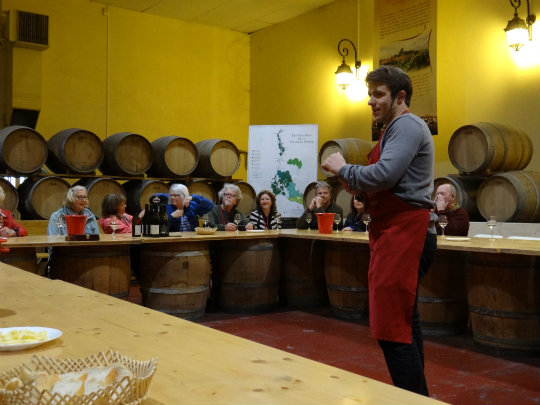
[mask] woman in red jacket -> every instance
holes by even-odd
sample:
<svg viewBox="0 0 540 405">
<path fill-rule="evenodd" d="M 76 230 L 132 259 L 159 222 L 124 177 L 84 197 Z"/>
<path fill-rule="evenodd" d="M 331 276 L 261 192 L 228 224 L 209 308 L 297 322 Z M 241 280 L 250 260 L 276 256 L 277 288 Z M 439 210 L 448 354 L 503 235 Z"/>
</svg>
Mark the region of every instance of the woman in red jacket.
<svg viewBox="0 0 540 405">
<path fill-rule="evenodd" d="M 17 223 L 11 211 L 0 208 L 0 233 L 0 237 L 8 237 L 27 236 L 28 234 L 27 230 L 23 227 Z M 6 196 L 5 195 L 4 191 L 0 186 L 0 207 L 3 205 Z"/>
</svg>

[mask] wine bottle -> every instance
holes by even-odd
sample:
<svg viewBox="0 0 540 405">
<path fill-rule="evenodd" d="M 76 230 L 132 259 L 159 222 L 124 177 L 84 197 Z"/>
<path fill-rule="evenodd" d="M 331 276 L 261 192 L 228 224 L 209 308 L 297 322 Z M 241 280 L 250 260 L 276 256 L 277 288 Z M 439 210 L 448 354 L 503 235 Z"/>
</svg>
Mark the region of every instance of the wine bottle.
<svg viewBox="0 0 540 405">
<path fill-rule="evenodd" d="M 145 204 L 145 214 L 143 218 L 143 227 L 142 232 L 143 230 L 143 236 L 148 237 L 150 236 L 150 223 L 151 217 L 150 206 L 149 204 Z"/>
<path fill-rule="evenodd" d="M 159 227 L 159 221 L 160 223 L 159 214 L 159 208 L 158 204 L 150 204 L 150 233 L 149 237 L 158 237 L 160 236 Z"/>
<path fill-rule="evenodd" d="M 159 207 L 159 236 L 162 237 L 168 237 L 169 235 L 169 221 L 166 208 L 167 204 L 160 204 Z"/>
<path fill-rule="evenodd" d="M 143 226 L 141 218 L 137 215 L 133 217 L 132 222 L 132 237 L 138 237 L 142 236 L 143 232 L 142 227 L 143 229 Z"/>
</svg>

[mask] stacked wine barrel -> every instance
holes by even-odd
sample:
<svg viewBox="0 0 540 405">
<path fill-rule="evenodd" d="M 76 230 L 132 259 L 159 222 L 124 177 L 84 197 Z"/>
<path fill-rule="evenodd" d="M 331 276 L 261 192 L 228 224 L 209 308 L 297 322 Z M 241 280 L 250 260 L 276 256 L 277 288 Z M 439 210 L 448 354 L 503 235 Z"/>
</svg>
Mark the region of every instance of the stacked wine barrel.
<svg viewBox="0 0 540 405">
<path fill-rule="evenodd" d="M 226 181 L 233 182 L 232 177 L 240 166 L 240 152 L 232 142 L 219 139 L 208 139 L 195 143 L 186 138 L 174 135 L 163 136 L 150 143 L 143 135 L 129 132 L 120 132 L 109 136 L 103 141 L 93 132 L 77 128 L 65 129 L 55 134 L 47 141 L 34 129 L 22 126 L 9 126 L 0 130 L 0 171 L 6 176 L 27 177 L 17 189 L 2 177 L 2 187 L 6 194 L 3 208 L 13 211 L 18 209 L 22 219 L 46 219 L 61 206 L 68 190 L 74 184 L 86 186 L 89 196 L 89 208 L 99 217 L 103 198 L 110 193 L 126 194 L 129 214 L 137 215 L 153 193 L 167 193 L 170 184 L 176 182 L 186 183 L 191 193 L 198 193 L 217 203 L 217 193 Z M 255 204 L 255 190 L 247 183 L 235 180 L 245 196 L 238 207 L 244 212 L 249 213 Z"/>
<path fill-rule="evenodd" d="M 477 211 L 484 220 L 494 215 L 498 222 L 540 222 L 540 176 L 538 172 L 525 170 L 532 157 L 533 147 L 529 136 L 521 130 L 506 125 L 495 123 L 481 122 L 460 127 L 453 134 L 449 143 L 448 150 L 450 161 L 459 172 L 458 176 L 452 175 L 434 180 L 436 186 L 447 181 L 457 187 L 459 204 L 468 211 L 471 218 L 475 219 Z"/>
</svg>

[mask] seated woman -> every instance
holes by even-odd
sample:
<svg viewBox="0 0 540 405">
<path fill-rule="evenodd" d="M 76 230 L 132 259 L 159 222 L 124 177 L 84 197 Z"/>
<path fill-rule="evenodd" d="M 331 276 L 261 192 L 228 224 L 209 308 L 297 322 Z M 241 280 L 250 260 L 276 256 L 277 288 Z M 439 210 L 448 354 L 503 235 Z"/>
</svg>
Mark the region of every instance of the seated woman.
<svg viewBox="0 0 540 405">
<path fill-rule="evenodd" d="M 344 224 L 343 231 L 357 231 L 366 232 L 366 226 L 363 222 L 363 215 L 365 212 L 365 193 L 361 193 L 352 196 L 350 206 L 350 212 L 347 217 Z"/>
<path fill-rule="evenodd" d="M 125 212 L 126 210 L 126 198 L 120 194 L 109 194 L 102 200 L 102 217 L 98 220 L 105 234 L 112 234 L 113 230 L 111 226 L 111 221 L 115 221 L 117 227 L 115 233 L 127 233 L 131 234 L 132 230 L 132 223 L 133 217 Z"/>
<path fill-rule="evenodd" d="M 268 190 L 261 190 L 256 197 L 256 208 L 250 214 L 249 220 L 253 225 L 254 229 L 259 229 L 263 230 L 268 229 L 281 229 L 281 215 L 277 212 L 276 199 L 274 194 Z"/>
<path fill-rule="evenodd" d="M 0 237 L 8 237 L 27 236 L 28 234 L 27 230 L 19 224 L 17 222 L 14 218 L 12 212 L 6 209 L 0 208 Z M 0 186 L 0 207 L 2 207 L 4 203 L 6 196 L 4 190 Z"/>
<path fill-rule="evenodd" d="M 198 217 L 208 213 L 212 208 L 214 203 L 208 199 L 202 196 L 194 194 L 190 195 L 186 186 L 182 184 L 172 184 L 169 189 L 169 203 L 167 206 L 167 213 L 169 217 L 169 232 L 190 231 L 194 231 L 198 224 Z"/>
<path fill-rule="evenodd" d="M 64 216 L 67 215 L 86 215 L 84 234 L 99 234 L 99 227 L 95 216 L 90 209 L 87 208 L 88 204 L 88 197 L 86 189 L 84 186 L 77 185 L 70 188 L 68 191 L 62 207 L 51 215 L 47 230 L 47 235 L 67 235 L 67 230 L 65 225 Z"/>
</svg>

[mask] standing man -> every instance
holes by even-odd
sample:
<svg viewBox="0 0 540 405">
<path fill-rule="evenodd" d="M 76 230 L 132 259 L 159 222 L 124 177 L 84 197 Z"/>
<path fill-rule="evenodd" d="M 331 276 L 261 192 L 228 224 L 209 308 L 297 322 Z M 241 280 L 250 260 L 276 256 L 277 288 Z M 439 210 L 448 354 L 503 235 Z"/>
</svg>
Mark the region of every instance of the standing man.
<svg viewBox="0 0 540 405">
<path fill-rule="evenodd" d="M 331 201 L 331 187 L 327 182 L 319 181 L 316 185 L 316 194 L 302 215 L 298 218 L 296 226 L 299 229 L 307 229 L 309 227 L 313 229 L 318 229 L 317 219 L 315 213 L 339 213 L 343 219 L 343 211 L 341 207 Z M 312 220 L 311 225 L 306 222 L 305 218 L 307 213 L 311 214 Z M 340 227 L 342 223 L 342 219 L 341 220 L 337 227 Z"/>
<path fill-rule="evenodd" d="M 371 332 L 381 346 L 394 386 L 425 395 L 429 395 L 424 374 L 423 342 L 417 305 L 417 290 L 420 279 L 424 276 L 434 257 L 436 246 L 435 216 L 431 197 L 433 186 L 434 147 L 431 133 L 423 120 L 409 112 L 408 108 L 412 94 L 412 85 L 407 73 L 393 66 L 381 66 L 367 75 L 369 101 L 374 121 L 385 125 L 379 141 L 369 156 L 369 166 L 347 164 L 340 153 L 331 154 L 322 164 L 323 168 L 339 176 L 350 190 L 362 190 L 368 193 L 368 207 L 372 220 L 369 227 L 370 263 L 368 278 L 370 325 Z"/>
<path fill-rule="evenodd" d="M 457 192 L 454 186 L 448 183 L 443 183 L 437 189 L 435 199 L 435 213 L 438 215 L 446 215 L 448 222 L 447 226 L 445 228 L 445 235 L 462 236 L 467 236 L 469 229 L 469 217 L 468 212 L 455 201 Z M 442 235 L 442 229 L 438 223 L 436 223 L 437 234 Z"/>
</svg>

